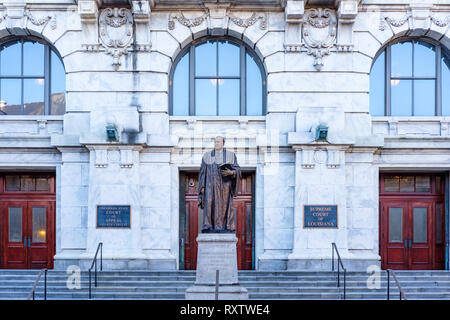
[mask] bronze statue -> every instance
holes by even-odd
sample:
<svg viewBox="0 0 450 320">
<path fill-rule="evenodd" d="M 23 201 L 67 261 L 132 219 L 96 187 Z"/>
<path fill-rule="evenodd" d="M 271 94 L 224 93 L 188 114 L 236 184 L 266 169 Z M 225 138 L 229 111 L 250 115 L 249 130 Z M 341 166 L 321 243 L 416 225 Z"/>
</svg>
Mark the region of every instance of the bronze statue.
<svg viewBox="0 0 450 320">
<path fill-rule="evenodd" d="M 236 194 L 240 181 L 241 175 L 241 171 L 234 153 L 223 148 L 225 141 L 223 137 L 219 136 L 215 138 L 215 145 L 213 150 L 204 154 L 202 160 L 199 176 L 199 199 L 198 203 L 199 207 L 203 209 L 203 220 L 202 233 L 210 233 L 235 232 L 236 227 L 235 218 L 235 212 L 233 209 L 233 198 Z"/>
</svg>

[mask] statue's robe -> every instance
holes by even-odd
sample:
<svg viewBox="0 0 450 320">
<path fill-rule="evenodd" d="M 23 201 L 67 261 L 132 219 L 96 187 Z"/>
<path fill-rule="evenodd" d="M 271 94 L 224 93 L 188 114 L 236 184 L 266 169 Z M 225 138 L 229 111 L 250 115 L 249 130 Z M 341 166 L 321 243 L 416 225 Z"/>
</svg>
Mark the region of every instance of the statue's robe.
<svg viewBox="0 0 450 320">
<path fill-rule="evenodd" d="M 204 154 L 202 160 L 199 176 L 199 192 L 204 187 L 204 194 L 199 196 L 202 198 L 203 212 L 203 221 L 202 232 L 234 232 L 236 228 L 235 217 L 235 210 L 233 210 L 233 198 L 236 194 L 240 181 L 241 175 L 241 171 L 237 161 L 236 155 L 232 152 L 222 149 L 222 151 L 213 150 Z M 231 167 L 230 170 L 234 171 L 235 175 L 223 177 L 219 167 L 223 164 L 227 164 Z"/>
</svg>

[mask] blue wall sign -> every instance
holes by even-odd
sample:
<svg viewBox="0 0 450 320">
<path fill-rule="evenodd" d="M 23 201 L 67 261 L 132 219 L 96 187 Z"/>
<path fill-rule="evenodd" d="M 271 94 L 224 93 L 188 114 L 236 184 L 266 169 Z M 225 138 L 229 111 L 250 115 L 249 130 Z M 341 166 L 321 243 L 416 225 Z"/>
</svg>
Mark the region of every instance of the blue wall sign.
<svg viewBox="0 0 450 320">
<path fill-rule="evenodd" d="M 338 209 L 337 205 L 304 205 L 304 228 L 338 228 Z"/>
<path fill-rule="evenodd" d="M 97 228 L 131 228 L 131 205 L 97 205 Z"/>
</svg>

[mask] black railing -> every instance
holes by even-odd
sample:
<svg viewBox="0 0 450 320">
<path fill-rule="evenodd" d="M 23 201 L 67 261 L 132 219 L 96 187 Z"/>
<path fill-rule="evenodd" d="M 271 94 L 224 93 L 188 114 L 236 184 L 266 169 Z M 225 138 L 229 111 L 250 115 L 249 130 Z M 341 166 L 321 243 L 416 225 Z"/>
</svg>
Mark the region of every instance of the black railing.
<svg viewBox="0 0 450 320">
<path fill-rule="evenodd" d="M 91 266 L 88 271 L 89 275 L 89 299 L 93 298 L 92 297 L 91 273 L 93 268 L 95 267 L 94 276 L 94 284 L 96 288 L 97 286 L 97 256 L 100 249 L 100 271 L 102 271 L 102 250 L 103 244 L 104 243 L 100 242 L 97 247 L 97 249 L 91 265 Z"/>
<path fill-rule="evenodd" d="M 345 301 L 346 297 L 346 270 L 344 266 L 340 257 L 339 252 L 335 243 L 332 243 L 332 269 L 333 273 L 335 271 L 334 256 L 334 251 L 336 251 L 338 260 L 337 269 L 337 287 L 339 288 L 341 287 L 340 278 L 340 271 L 341 273 L 340 267 L 342 268 L 343 272 L 343 298 Z"/>
<path fill-rule="evenodd" d="M 390 275 L 392 274 L 393 277 L 399 290 L 399 300 L 407 300 L 406 296 L 396 276 L 395 272 L 391 269 L 388 269 L 386 270 L 387 274 L 387 300 L 390 300 Z"/>
<path fill-rule="evenodd" d="M 44 274 L 44 300 L 47 300 L 47 271 L 49 271 L 45 268 L 43 269 L 41 269 L 31 290 L 27 298 L 27 300 L 30 300 L 32 297 L 32 300 L 35 300 L 35 294 L 36 288 L 39 282 L 43 272 Z"/>
</svg>

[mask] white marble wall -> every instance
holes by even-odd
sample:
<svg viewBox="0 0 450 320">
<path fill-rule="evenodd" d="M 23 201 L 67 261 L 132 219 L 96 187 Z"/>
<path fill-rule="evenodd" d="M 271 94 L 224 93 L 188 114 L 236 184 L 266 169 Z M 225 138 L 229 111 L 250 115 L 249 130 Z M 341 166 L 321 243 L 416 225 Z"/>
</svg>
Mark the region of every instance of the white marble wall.
<svg viewBox="0 0 450 320">
<path fill-rule="evenodd" d="M 369 73 L 375 55 L 388 42 L 403 35 L 420 35 L 438 40 L 446 47 L 450 46 L 448 24 L 445 19 L 450 13 L 450 4 L 430 0 L 418 2 L 367 0 L 360 3 L 354 18 L 346 21 L 332 8 L 339 24 L 336 40 L 322 60 L 323 67 L 318 71 L 314 54 L 308 54 L 298 18 L 283 7 L 210 7 L 211 15 L 198 24 L 184 25 L 174 18 L 182 12 L 187 19 L 196 19 L 205 13 L 199 8 L 169 7 L 133 8 L 136 39 L 115 59 L 98 37 L 99 2 L 84 0 L 75 5 L 66 0 L 42 3 L 5 0 L 1 9 L 6 16 L 0 22 L 0 37 L 31 34 L 47 40 L 61 55 L 66 71 L 66 114 L 62 116 L 2 116 L 0 120 L 0 167 L 52 168 L 57 174 L 57 262 L 90 259 L 98 241 L 105 241 L 105 257 L 120 261 L 118 267 L 153 268 L 177 268 L 179 252 L 179 170 L 198 169 L 203 152 L 212 147 L 212 137 L 224 133 L 229 148 L 236 152 L 241 166 L 256 172 L 255 216 L 255 263 L 258 268 L 285 268 L 296 261 L 329 259 L 331 242 L 335 240 L 347 260 L 376 262 L 378 258 L 378 171 L 388 169 L 448 170 L 450 142 L 447 117 L 415 118 L 371 118 L 369 114 Z M 178 53 L 188 44 L 211 31 L 241 39 L 254 48 L 264 65 L 267 76 L 267 115 L 260 117 L 175 117 L 169 115 L 169 74 Z M 301 225 L 302 204 L 338 204 L 340 229 L 336 230 L 304 230 Z M 99 230 L 95 228 L 95 208 L 97 204 L 132 204 L 132 230 Z M 312 134 L 305 134 L 318 121 L 329 121 L 331 144 L 324 146 L 311 145 Z M 111 119 L 119 129 L 120 143 L 106 143 L 105 126 Z M 257 16 L 255 24 L 242 26 L 231 15 L 248 24 L 253 13 Z M 338 155 L 331 167 L 320 159 Z M 308 154 L 318 157 L 311 163 Z"/>
</svg>

